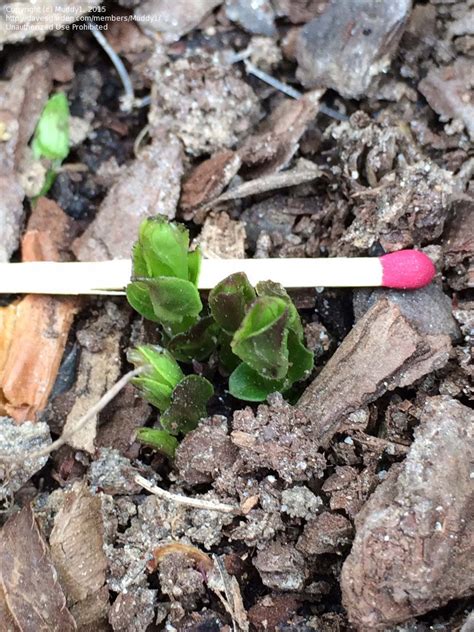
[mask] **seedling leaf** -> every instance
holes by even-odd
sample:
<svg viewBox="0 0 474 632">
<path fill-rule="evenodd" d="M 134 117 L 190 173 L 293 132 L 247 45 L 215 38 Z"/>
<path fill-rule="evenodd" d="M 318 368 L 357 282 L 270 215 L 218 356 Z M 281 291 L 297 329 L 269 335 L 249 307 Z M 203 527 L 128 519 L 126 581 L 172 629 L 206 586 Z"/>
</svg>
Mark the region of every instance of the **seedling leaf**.
<svg viewBox="0 0 474 632">
<path fill-rule="evenodd" d="M 170 403 L 173 390 L 176 386 L 185 376 L 170 352 L 158 346 L 148 345 L 143 345 L 129 351 L 128 356 L 129 361 L 137 367 L 144 367 L 145 373 L 133 379 L 133 383 L 141 392 L 146 399 L 162 411 L 166 409 Z"/>
<path fill-rule="evenodd" d="M 219 329 L 211 316 L 203 318 L 186 332 L 178 334 L 171 339 L 167 347 L 177 360 L 184 362 L 201 361 L 207 359 L 216 347 Z"/>
<path fill-rule="evenodd" d="M 271 296 L 280 298 L 284 300 L 288 306 L 289 312 L 288 327 L 293 330 L 301 341 L 304 339 L 304 332 L 300 317 L 295 305 L 283 286 L 272 281 L 262 281 L 257 284 L 256 289 L 258 296 Z"/>
<path fill-rule="evenodd" d="M 233 372 L 229 378 L 229 392 L 234 397 L 246 401 L 260 402 L 265 401 L 268 395 L 274 392 L 281 392 L 285 384 L 285 380 L 267 380 L 260 375 L 245 363 L 241 363 Z"/>
<path fill-rule="evenodd" d="M 50 97 L 44 108 L 37 125 L 32 143 L 33 152 L 36 158 L 44 157 L 50 160 L 57 160 L 61 161 L 65 159 L 69 153 L 69 107 L 67 98 L 64 92 L 59 92 Z"/>
<path fill-rule="evenodd" d="M 287 378 L 288 382 L 292 385 L 296 382 L 306 379 L 310 374 L 314 366 L 314 354 L 308 349 L 304 345 L 293 330 L 290 330 L 288 337 L 289 363 Z"/>
<path fill-rule="evenodd" d="M 197 289 L 190 281 L 171 277 L 160 277 L 151 279 L 139 279 L 148 289 L 154 313 L 159 322 L 166 326 L 169 326 L 173 333 L 179 333 L 186 330 L 195 323 L 202 308 L 202 303 Z"/>
<path fill-rule="evenodd" d="M 229 276 L 213 288 L 209 295 L 209 307 L 214 318 L 220 327 L 225 331 L 232 334 L 238 329 L 245 315 L 247 309 L 256 297 L 255 291 L 249 282 L 247 276 L 243 273 L 236 273 Z"/>
<path fill-rule="evenodd" d="M 214 390 L 212 384 L 206 379 L 200 376 L 194 375 L 188 375 L 174 389 L 170 406 L 161 416 L 160 421 L 162 427 L 170 433 L 174 435 L 181 433 L 186 433 L 196 428 L 200 420 L 207 415 L 206 405 L 209 399 L 213 394 Z"/>
<path fill-rule="evenodd" d="M 166 431 L 147 427 L 143 427 L 138 429 L 136 437 L 138 441 L 166 455 L 168 458 L 173 459 L 177 448 L 179 444 L 176 438 L 171 435 Z"/>
<path fill-rule="evenodd" d="M 127 286 L 126 291 L 127 300 L 134 310 L 138 312 L 142 316 L 148 320 L 155 322 L 160 322 L 155 314 L 147 285 L 139 281 L 133 281 Z"/>
<path fill-rule="evenodd" d="M 233 352 L 265 379 L 278 380 L 286 376 L 288 369 L 288 350 L 287 345 L 288 329 L 287 325 L 289 311 L 286 303 L 283 299 L 275 297 L 262 297 L 255 300 L 245 316 L 239 328 L 235 333 L 231 345 Z"/>
<path fill-rule="evenodd" d="M 141 223 L 139 231 L 139 238 L 134 250 L 134 276 L 140 276 L 141 272 L 135 272 L 135 258 L 137 258 L 138 267 L 142 268 L 141 260 L 145 262 L 148 277 L 177 277 L 183 280 L 188 280 L 188 260 L 189 234 L 186 228 L 182 225 L 170 222 L 164 216 L 157 216 L 145 220 Z M 193 262 L 194 268 L 197 263 Z"/>
</svg>

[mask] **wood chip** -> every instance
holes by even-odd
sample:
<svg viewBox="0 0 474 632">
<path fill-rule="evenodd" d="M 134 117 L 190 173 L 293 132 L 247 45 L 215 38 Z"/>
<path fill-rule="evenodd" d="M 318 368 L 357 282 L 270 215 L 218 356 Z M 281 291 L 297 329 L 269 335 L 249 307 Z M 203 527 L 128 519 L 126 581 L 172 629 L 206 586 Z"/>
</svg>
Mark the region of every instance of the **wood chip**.
<svg viewBox="0 0 474 632">
<path fill-rule="evenodd" d="M 288 170 L 258 178 L 248 181 L 229 190 L 207 204 L 203 208 L 211 208 L 222 202 L 230 200 L 239 199 L 277 189 L 295 186 L 315 179 L 321 177 L 322 173 L 316 164 L 306 159 L 300 158 L 296 162 L 294 167 Z"/>
<path fill-rule="evenodd" d="M 183 183 L 180 204 L 183 214 L 184 219 L 188 220 L 192 218 L 193 213 L 189 211 L 202 205 L 210 200 L 219 196 L 238 171 L 241 165 L 241 160 L 239 154 L 230 150 L 224 150 L 217 153 L 197 166 L 189 175 Z"/>
<path fill-rule="evenodd" d="M 68 606 L 76 615 L 80 611 L 83 625 L 87 609 L 92 611 L 96 621 L 107 617 L 108 609 L 108 590 L 102 590 L 106 579 L 107 559 L 103 550 L 104 540 L 104 532 L 101 499 L 91 494 L 86 485 L 77 482 L 71 490 L 66 492 L 63 505 L 55 517 L 53 529 L 50 537 L 51 555 L 59 576 L 60 583 L 66 595 Z"/>
<path fill-rule="evenodd" d="M 29 632 L 71 632 L 77 630 L 76 624 L 66 605 L 66 599 L 58 579 L 56 570 L 53 565 L 49 549 L 39 529 L 30 507 L 25 507 L 6 522 L 0 534 L 0 614 L 6 616 L 1 621 L 2 630 Z"/>
<path fill-rule="evenodd" d="M 239 150 L 239 154 L 244 164 L 252 168 L 252 174 L 254 178 L 274 173 L 287 166 L 289 162 L 299 147 L 299 141 L 311 121 L 315 119 L 317 113 L 319 98 L 321 91 L 316 91 L 297 100 L 289 99 L 284 99 L 262 124 L 254 135 L 248 137 Z"/>
<path fill-rule="evenodd" d="M 243 259 L 245 256 L 245 243 L 246 233 L 244 224 L 240 221 L 231 219 L 227 213 L 223 212 L 220 213 L 210 214 L 206 219 L 198 239 L 204 259 Z"/>
<path fill-rule="evenodd" d="M 101 206 L 96 217 L 81 237 L 74 242 L 73 250 L 80 261 L 94 261 L 118 258 L 129 258 L 133 244 L 137 238 L 138 228 L 142 220 L 147 217 L 159 214 L 167 216 L 170 220 L 174 218 L 180 191 L 180 181 L 183 172 L 181 143 L 173 137 L 167 139 L 157 139 L 140 153 L 137 159 L 125 170 L 110 189 Z"/>
<path fill-rule="evenodd" d="M 356 518 L 356 537 L 350 554 L 344 563 L 341 581 L 343 600 L 351 621 L 359 630 L 384 630 L 446 604 L 451 600 L 473 595 L 474 558 L 472 554 L 473 510 L 472 462 L 474 457 L 473 442 L 474 416 L 472 410 L 450 398 L 434 397 L 427 400 L 423 410 L 420 426 L 415 432 L 415 439 L 403 464 L 399 467 L 393 466 L 387 478 L 376 490 Z"/>
<path fill-rule="evenodd" d="M 128 321 L 129 313 L 128 309 L 120 311 L 114 303 L 110 302 L 105 304 L 105 310 L 99 316 L 91 318 L 83 329 L 77 335 L 82 348 L 78 372 L 78 376 L 74 389 L 75 394 L 74 403 L 66 421 L 63 432 L 67 432 L 74 427 L 77 422 L 102 396 L 117 380 L 121 374 L 120 353 L 120 343 L 124 327 Z M 94 441 L 97 433 L 97 415 L 69 438 L 67 443 L 76 449 L 93 453 L 95 449 Z"/>
<path fill-rule="evenodd" d="M 63 298 L 56 298 L 40 295 L 28 295 L 15 305 L 0 309 L 1 318 L 7 325 L 0 338 L 0 399 L 2 412 L 12 417 L 18 422 L 35 419 L 38 412 L 44 409 L 55 381 L 68 336 L 78 305 L 77 299 Z M 62 249 L 66 247 L 69 237 L 70 220 L 54 202 L 41 198 L 35 207 L 22 242 L 24 261 L 43 260 L 59 261 L 62 257 Z"/>
<path fill-rule="evenodd" d="M 306 390 L 298 403 L 298 408 L 304 411 L 313 421 L 314 439 L 326 446 L 347 415 L 379 397 L 385 392 L 397 387 L 410 385 L 417 379 L 447 363 L 451 346 L 450 335 L 441 333 L 431 336 L 421 333 L 402 313 L 399 307 L 384 298 L 378 301 L 357 323 L 314 381 Z"/>
</svg>

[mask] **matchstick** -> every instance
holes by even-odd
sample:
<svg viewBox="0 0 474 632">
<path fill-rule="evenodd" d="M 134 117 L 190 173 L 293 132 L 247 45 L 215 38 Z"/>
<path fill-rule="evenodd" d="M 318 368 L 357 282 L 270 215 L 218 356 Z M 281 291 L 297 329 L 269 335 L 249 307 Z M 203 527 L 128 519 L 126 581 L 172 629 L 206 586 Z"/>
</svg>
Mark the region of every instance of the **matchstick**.
<svg viewBox="0 0 474 632">
<path fill-rule="evenodd" d="M 245 272 L 252 284 L 265 280 L 277 282 L 287 288 L 310 287 L 387 287 L 402 289 L 415 289 L 431 283 L 436 270 L 428 256 L 417 250 L 404 250 L 379 257 L 307 259 L 243 259 L 203 260 L 199 283 L 200 289 L 210 289 L 227 276 L 236 272 Z M 0 263 L 0 294 L 63 294 L 67 295 L 90 294 L 122 294 L 131 277 L 131 262 L 127 260 L 112 260 L 100 262 L 46 262 Z"/>
</svg>

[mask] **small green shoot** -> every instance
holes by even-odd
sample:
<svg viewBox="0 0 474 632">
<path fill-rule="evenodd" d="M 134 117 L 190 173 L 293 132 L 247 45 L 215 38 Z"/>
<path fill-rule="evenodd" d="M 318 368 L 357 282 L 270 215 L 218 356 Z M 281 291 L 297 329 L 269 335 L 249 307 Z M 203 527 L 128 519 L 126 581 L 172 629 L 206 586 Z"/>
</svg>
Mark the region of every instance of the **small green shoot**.
<svg viewBox="0 0 474 632">
<path fill-rule="evenodd" d="M 132 307 L 146 318 L 159 323 L 169 337 L 185 332 L 198 321 L 198 317 L 202 309 L 202 304 L 197 286 L 200 264 L 200 251 L 189 252 L 189 232 L 181 225 L 169 222 L 166 218 L 158 216 L 146 220 L 141 224 L 138 241 L 133 248 L 133 265 L 132 280 L 127 289 L 127 298 Z"/>
<path fill-rule="evenodd" d="M 50 97 L 45 106 L 38 122 L 31 145 L 34 157 L 38 160 L 45 159 L 50 162 L 50 167 L 47 172 L 43 185 L 38 196 L 46 194 L 54 182 L 56 176 L 56 172 L 64 159 L 68 156 L 70 148 L 69 125 L 70 115 L 68 101 L 65 93 L 59 92 Z"/>
<path fill-rule="evenodd" d="M 62 91 L 50 97 L 45 106 L 38 122 L 34 135 L 32 143 L 32 147 L 35 157 L 39 159 L 43 157 L 53 161 L 61 161 L 65 159 L 69 153 L 69 107 L 66 95 Z"/>
</svg>

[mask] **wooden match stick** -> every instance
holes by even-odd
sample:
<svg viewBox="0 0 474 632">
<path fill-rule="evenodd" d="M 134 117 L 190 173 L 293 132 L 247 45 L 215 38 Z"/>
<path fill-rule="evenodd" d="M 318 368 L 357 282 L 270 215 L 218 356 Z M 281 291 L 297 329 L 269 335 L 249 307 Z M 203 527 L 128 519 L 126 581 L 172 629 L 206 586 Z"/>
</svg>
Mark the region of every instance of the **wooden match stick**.
<svg viewBox="0 0 474 632">
<path fill-rule="evenodd" d="M 277 282 L 287 288 L 310 287 L 386 287 L 402 289 L 415 289 L 431 283 L 436 270 L 428 256 L 417 250 L 404 250 L 375 258 L 277 259 L 243 259 L 203 260 L 199 283 L 200 289 L 210 289 L 227 276 L 236 272 L 245 272 L 252 284 L 265 280 Z M 100 262 L 46 262 L 0 263 L 0 294 L 62 294 L 66 295 L 89 294 L 122 294 L 131 277 L 131 260 L 112 260 Z"/>
</svg>

